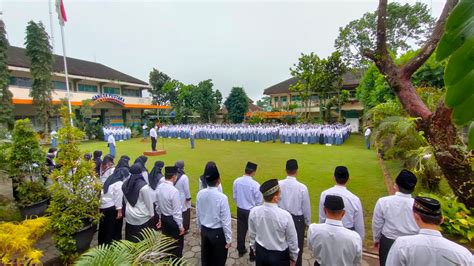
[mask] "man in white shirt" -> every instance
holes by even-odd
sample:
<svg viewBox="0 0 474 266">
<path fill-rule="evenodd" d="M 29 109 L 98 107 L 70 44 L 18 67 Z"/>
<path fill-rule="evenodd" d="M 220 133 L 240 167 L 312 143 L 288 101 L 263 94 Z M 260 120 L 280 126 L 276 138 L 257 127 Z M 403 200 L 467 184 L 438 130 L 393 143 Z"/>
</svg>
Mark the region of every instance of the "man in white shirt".
<svg viewBox="0 0 474 266">
<path fill-rule="evenodd" d="M 259 189 L 260 187 L 259 183 L 252 178 L 256 175 L 257 165 L 251 162 L 248 162 L 245 168 L 245 172 L 244 176 L 237 178 L 233 184 L 233 195 L 234 201 L 237 207 L 237 249 L 241 258 L 247 251 L 245 245 L 245 240 L 248 229 L 248 222 L 250 210 L 256 206 L 263 204 L 263 199 Z M 254 250 L 250 249 L 249 257 L 251 261 L 255 260 Z"/>
<path fill-rule="evenodd" d="M 196 219 L 198 227 L 201 231 L 201 264 L 204 266 L 224 266 L 226 262 L 229 248 L 232 240 L 231 217 L 229 204 L 227 196 L 217 190 L 217 188 L 220 183 L 220 175 L 217 167 L 214 165 L 206 168 L 204 175 L 208 187 L 198 192 L 196 203 Z"/>
<path fill-rule="evenodd" d="M 362 241 L 359 235 L 355 232 L 344 227 L 342 220 L 345 214 L 345 205 L 342 197 L 334 195 L 327 195 L 324 199 L 324 204 L 325 222 L 320 224 L 311 224 L 308 231 L 308 246 L 316 260 L 314 265 L 360 265 L 362 257 Z"/>
<path fill-rule="evenodd" d="M 181 205 L 182 209 L 183 225 L 185 229 L 186 233 L 188 232 L 190 227 L 191 213 L 190 209 L 191 207 L 191 196 L 190 191 L 189 180 L 188 176 L 184 173 L 184 161 L 180 160 L 175 163 L 175 167 L 177 168 L 177 178 L 175 184 L 175 186 L 178 190 L 180 194 Z"/>
<path fill-rule="evenodd" d="M 165 169 L 165 181 L 158 185 L 156 193 L 157 197 L 156 210 L 160 220 L 156 228 L 161 228 L 163 234 L 176 240 L 175 248 L 174 248 L 168 252 L 181 259 L 184 245 L 184 232 L 183 221 L 181 209 L 181 202 L 178 190 L 174 187 L 177 177 L 177 169 L 173 166 L 167 166 Z"/>
<path fill-rule="evenodd" d="M 350 178 L 349 177 L 348 169 L 344 166 L 336 166 L 334 174 L 334 179 L 337 184 L 333 187 L 322 192 L 321 194 L 319 208 L 319 223 L 324 223 L 326 218 L 324 210 L 324 201 L 327 195 L 336 195 L 342 197 L 344 204 L 345 216 L 342 218 L 342 222 L 345 228 L 352 230 L 354 230 L 359 234 L 361 239 L 365 239 L 365 233 L 363 211 L 362 205 L 360 199 L 355 195 L 347 189 L 346 185 Z"/>
<path fill-rule="evenodd" d="M 148 128 L 145 122 L 142 127 L 143 133 L 143 139 L 146 139 L 147 133 L 147 128 Z"/>
<path fill-rule="evenodd" d="M 365 141 L 367 149 L 370 149 L 370 139 L 371 131 L 370 127 L 368 127 L 365 132 L 364 134 L 365 138 Z"/>
<path fill-rule="evenodd" d="M 414 201 L 413 210 L 414 219 L 420 228 L 418 235 L 398 237 L 390 250 L 387 260 L 387 265 L 428 266 L 461 265 L 474 265 L 474 257 L 468 249 L 443 237 L 439 227 L 443 220 L 440 203 L 435 199 L 424 197 L 416 197 Z"/>
<path fill-rule="evenodd" d="M 281 199 L 278 203 L 279 207 L 289 212 L 293 219 L 298 238 L 299 255 L 296 264 L 298 266 L 302 265 L 302 253 L 303 251 L 305 228 L 311 224 L 311 212 L 309 195 L 307 187 L 296 179 L 298 172 L 298 162 L 294 159 L 287 160 L 286 166 L 287 178 L 279 182 L 281 190 Z"/>
<path fill-rule="evenodd" d="M 411 172 L 405 169 L 399 173 L 396 179 L 396 186 L 397 192 L 393 195 L 380 198 L 377 202 L 374 211 L 372 222 L 373 239 L 375 248 L 379 248 L 379 260 L 381 266 L 385 266 L 388 253 L 395 240 L 401 236 L 414 235 L 418 233 L 419 228 L 414 219 L 412 211 L 414 201 L 411 195 L 415 188 L 417 181 L 416 176 Z"/>
<path fill-rule="evenodd" d="M 113 134 L 111 134 L 108 136 L 108 140 L 109 154 L 112 155 L 114 158 L 116 155 L 116 145 L 115 138 Z"/>
<path fill-rule="evenodd" d="M 277 203 L 280 199 L 281 194 L 279 184 L 277 179 L 272 179 L 265 182 L 259 187 L 265 201 L 263 205 L 257 206 L 250 211 L 249 220 L 249 227 L 250 245 L 256 254 L 256 265 L 289 265 L 294 266 L 298 257 L 299 248 L 298 247 L 298 240 L 293 220 L 290 213 L 278 207 Z"/>
<path fill-rule="evenodd" d="M 153 127 L 150 131 L 150 133 L 151 143 L 152 151 L 156 151 L 157 137 L 157 126 Z"/>
</svg>

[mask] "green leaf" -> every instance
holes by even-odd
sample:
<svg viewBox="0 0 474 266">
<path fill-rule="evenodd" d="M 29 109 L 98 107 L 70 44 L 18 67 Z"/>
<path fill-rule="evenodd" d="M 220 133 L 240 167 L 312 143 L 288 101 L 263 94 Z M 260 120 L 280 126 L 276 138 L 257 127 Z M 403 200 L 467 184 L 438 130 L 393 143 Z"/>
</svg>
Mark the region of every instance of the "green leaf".
<svg viewBox="0 0 474 266">
<path fill-rule="evenodd" d="M 474 122 L 471 122 L 471 124 L 469 128 L 468 143 L 469 149 L 474 149 Z"/>
<path fill-rule="evenodd" d="M 474 70 L 470 70 L 472 71 L 460 81 L 455 84 L 450 86 L 446 93 L 445 101 L 446 105 L 452 108 L 453 108 L 461 104 L 469 98 L 469 94 L 473 94 L 473 90 L 465 89 L 467 88 L 471 88 L 472 84 L 474 84 Z"/>
<path fill-rule="evenodd" d="M 460 81 L 474 69 L 474 38 L 464 43 L 457 51 L 453 53 L 448 63 L 445 73 L 445 82 L 448 87 L 455 84 Z M 466 88 L 467 92 L 468 91 L 474 92 L 473 91 Z"/>
<path fill-rule="evenodd" d="M 459 125 L 463 125 L 467 123 L 473 119 L 474 115 L 474 94 L 470 94 L 472 95 L 460 105 L 453 109 L 453 112 L 452 117 L 454 122 Z"/>
</svg>

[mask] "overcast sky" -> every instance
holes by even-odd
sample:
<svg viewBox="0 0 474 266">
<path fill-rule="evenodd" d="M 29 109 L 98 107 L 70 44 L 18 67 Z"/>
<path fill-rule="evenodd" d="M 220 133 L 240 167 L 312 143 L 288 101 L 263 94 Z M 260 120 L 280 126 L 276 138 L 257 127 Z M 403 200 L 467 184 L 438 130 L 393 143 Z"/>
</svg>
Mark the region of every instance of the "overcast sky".
<svg viewBox="0 0 474 266">
<path fill-rule="evenodd" d="M 338 34 L 338 28 L 346 25 L 349 21 L 359 18 L 365 13 L 376 9 L 378 1 L 338 0 L 297 2 L 269 1 L 256 2 L 252 1 L 214 1 L 210 2 L 190 1 L 117 1 L 64 0 L 68 19 L 65 29 L 67 56 L 98 62 L 148 82 L 148 74 L 153 67 L 184 83 L 197 83 L 202 80 L 212 79 L 215 85 L 226 97 L 233 86 L 242 86 L 253 100 L 261 99 L 264 89 L 290 77 L 289 68 L 296 63 L 300 53 L 314 52 L 321 57 L 327 57 L 334 49 L 334 41 Z M 11 45 L 24 47 L 25 28 L 28 20 L 43 21 L 49 34 L 51 32 L 49 15 L 48 0 L 0 0 L 9 41 Z M 62 54 L 60 30 L 56 13 L 53 6 L 54 47 L 55 53 Z M 398 2 L 423 2 L 432 7 L 432 14 L 437 17 L 441 12 L 445 0 L 399 0 Z"/>
</svg>

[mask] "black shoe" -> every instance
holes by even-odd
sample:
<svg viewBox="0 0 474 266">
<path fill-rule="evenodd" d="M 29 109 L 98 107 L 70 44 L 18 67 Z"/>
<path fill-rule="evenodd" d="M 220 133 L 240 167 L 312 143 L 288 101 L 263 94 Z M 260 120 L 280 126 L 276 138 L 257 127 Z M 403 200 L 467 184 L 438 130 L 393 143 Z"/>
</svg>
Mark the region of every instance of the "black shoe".
<svg viewBox="0 0 474 266">
<path fill-rule="evenodd" d="M 256 260 L 255 254 L 252 249 L 249 254 L 249 259 L 252 263 L 253 262 Z"/>
<path fill-rule="evenodd" d="M 239 257 L 243 257 L 247 252 L 247 250 L 244 250 L 243 252 L 239 251 L 239 253 L 238 251 Z"/>
</svg>

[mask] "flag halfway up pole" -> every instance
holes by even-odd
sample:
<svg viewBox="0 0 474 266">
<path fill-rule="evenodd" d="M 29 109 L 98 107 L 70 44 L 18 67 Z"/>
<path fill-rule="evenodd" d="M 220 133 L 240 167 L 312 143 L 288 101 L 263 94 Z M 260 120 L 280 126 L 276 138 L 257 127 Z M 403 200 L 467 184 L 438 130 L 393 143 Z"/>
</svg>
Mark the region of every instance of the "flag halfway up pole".
<svg viewBox="0 0 474 266">
<path fill-rule="evenodd" d="M 59 22 L 60 24 L 62 41 L 63 53 L 64 69 L 66 82 L 67 96 L 69 113 L 72 114 L 71 99 L 70 101 L 71 96 L 70 93 L 69 82 L 66 55 L 65 38 L 64 29 L 64 25 L 67 20 L 67 18 L 63 0 L 56 0 L 56 8 L 58 15 Z M 71 116 L 70 123 L 72 127 L 73 125 L 73 121 Z"/>
</svg>

